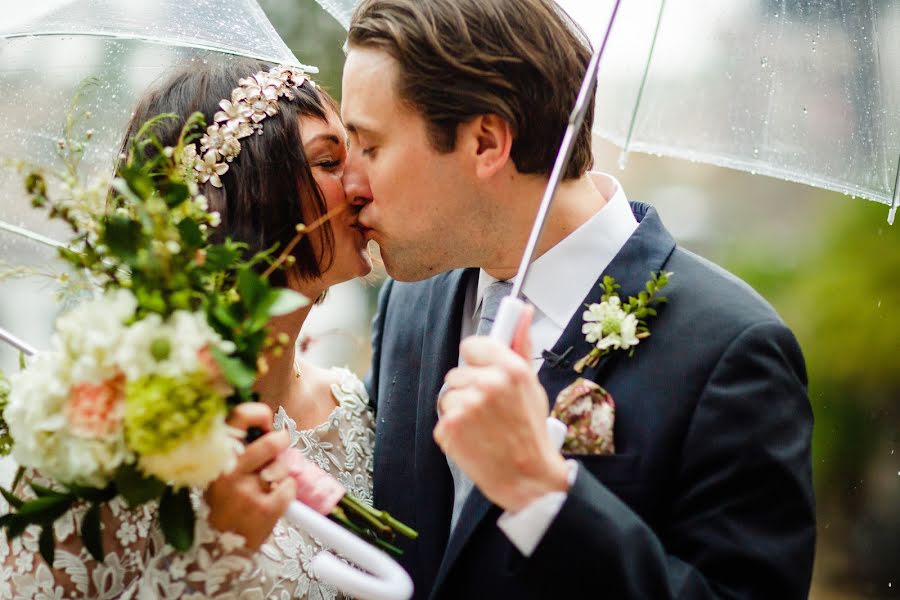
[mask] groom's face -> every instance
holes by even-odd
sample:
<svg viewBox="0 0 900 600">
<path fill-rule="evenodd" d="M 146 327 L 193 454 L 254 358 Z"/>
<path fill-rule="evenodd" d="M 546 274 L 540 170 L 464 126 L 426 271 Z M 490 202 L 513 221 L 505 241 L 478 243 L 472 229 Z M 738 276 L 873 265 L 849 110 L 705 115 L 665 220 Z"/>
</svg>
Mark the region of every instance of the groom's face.
<svg viewBox="0 0 900 600">
<path fill-rule="evenodd" d="M 363 205 L 359 215 L 359 224 L 366 237 L 377 242 L 388 273 L 400 281 L 416 281 L 471 262 L 467 255 L 477 244 L 471 232 L 477 228 L 477 193 L 473 193 L 471 167 L 463 150 L 440 154 L 429 141 L 426 123 L 421 115 L 399 97 L 396 84 L 398 69 L 396 61 L 382 50 L 354 47 L 348 55 L 343 78 L 342 116 L 349 133 L 350 151 L 345 178 L 349 199 Z M 360 202 L 360 195 L 365 195 L 366 201 Z"/>
</svg>

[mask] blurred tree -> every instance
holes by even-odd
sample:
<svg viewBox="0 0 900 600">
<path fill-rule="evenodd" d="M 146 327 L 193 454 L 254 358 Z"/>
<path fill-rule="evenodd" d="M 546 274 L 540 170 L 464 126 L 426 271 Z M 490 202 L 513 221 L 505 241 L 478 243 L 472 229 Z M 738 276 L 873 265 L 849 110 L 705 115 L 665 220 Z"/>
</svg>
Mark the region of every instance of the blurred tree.
<svg viewBox="0 0 900 600">
<path fill-rule="evenodd" d="M 796 257 L 749 255 L 745 252 L 729 266 L 772 302 L 797 335 L 806 357 L 810 382 L 809 389 L 815 417 L 813 440 L 813 472 L 816 484 L 820 534 L 848 550 L 847 574 L 856 577 L 860 592 L 886 594 L 889 577 L 896 577 L 896 568 L 900 561 L 900 450 L 892 452 L 900 440 L 900 325 L 896 310 L 900 303 L 900 231 L 885 224 L 885 206 L 848 200 L 826 221 L 815 245 Z"/>
<path fill-rule="evenodd" d="M 346 39 L 346 31 L 323 9 L 313 0 L 258 0 L 261 6 L 279 34 L 301 62 L 318 67 L 320 71 L 315 80 L 340 100 L 340 88 L 344 58 L 342 47 Z"/>
</svg>

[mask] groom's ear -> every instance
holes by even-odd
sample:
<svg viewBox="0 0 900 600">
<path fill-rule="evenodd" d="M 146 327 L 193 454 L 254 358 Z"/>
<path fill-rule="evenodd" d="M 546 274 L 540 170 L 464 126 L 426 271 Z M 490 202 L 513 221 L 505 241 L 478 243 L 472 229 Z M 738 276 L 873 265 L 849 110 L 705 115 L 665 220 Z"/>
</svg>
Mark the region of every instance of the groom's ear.
<svg viewBox="0 0 900 600">
<path fill-rule="evenodd" d="M 509 123 L 501 117 L 495 114 L 487 114 L 478 116 L 460 128 L 460 134 L 469 138 L 464 141 L 464 146 L 469 152 L 474 162 L 476 177 L 483 179 L 490 179 L 508 164 L 513 140 L 513 132 Z"/>
</svg>

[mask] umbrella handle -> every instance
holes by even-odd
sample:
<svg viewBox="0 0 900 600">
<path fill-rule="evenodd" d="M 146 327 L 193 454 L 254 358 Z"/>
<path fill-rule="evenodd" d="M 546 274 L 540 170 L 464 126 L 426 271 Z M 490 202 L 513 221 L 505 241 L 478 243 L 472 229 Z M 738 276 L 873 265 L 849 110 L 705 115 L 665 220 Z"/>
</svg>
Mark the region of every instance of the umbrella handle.
<svg viewBox="0 0 900 600">
<path fill-rule="evenodd" d="M 519 322 L 527 304 L 517 297 L 511 295 L 503 298 L 500 305 L 493 325 L 490 332 L 490 337 L 499 341 L 507 346 L 511 345 Z M 553 417 L 548 417 L 546 422 L 547 428 L 551 441 L 557 449 L 561 449 L 564 441 L 567 428 L 561 421 Z"/>
<path fill-rule="evenodd" d="M 294 524 L 321 542 L 327 548 L 333 549 L 354 564 L 348 564 L 337 558 L 329 550 L 324 550 L 315 556 L 310 565 L 311 574 L 321 581 L 333 585 L 348 595 L 365 600 L 408 600 L 413 595 L 413 584 L 411 578 L 402 567 L 384 553 L 306 505 L 296 500 L 289 505 L 285 516 Z"/>
</svg>

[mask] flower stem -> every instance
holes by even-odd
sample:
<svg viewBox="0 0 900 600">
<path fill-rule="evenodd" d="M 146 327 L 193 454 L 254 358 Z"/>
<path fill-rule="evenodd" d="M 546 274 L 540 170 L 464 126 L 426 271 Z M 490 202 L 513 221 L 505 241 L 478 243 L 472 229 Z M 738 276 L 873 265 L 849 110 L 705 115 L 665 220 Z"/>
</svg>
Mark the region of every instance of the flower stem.
<svg viewBox="0 0 900 600">
<path fill-rule="evenodd" d="M 340 205 L 331 211 L 321 217 L 308 226 L 301 224 L 297 226 L 297 233 L 277 258 L 262 275 L 264 279 L 268 278 L 274 271 L 281 267 L 305 235 L 314 231 L 347 209 L 349 205 L 345 203 Z"/>
</svg>

